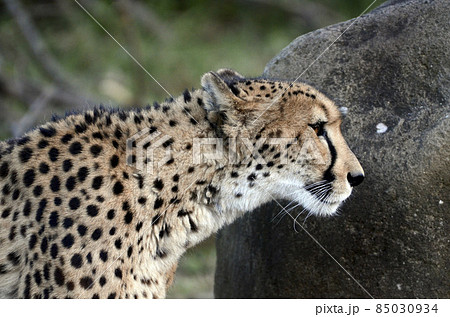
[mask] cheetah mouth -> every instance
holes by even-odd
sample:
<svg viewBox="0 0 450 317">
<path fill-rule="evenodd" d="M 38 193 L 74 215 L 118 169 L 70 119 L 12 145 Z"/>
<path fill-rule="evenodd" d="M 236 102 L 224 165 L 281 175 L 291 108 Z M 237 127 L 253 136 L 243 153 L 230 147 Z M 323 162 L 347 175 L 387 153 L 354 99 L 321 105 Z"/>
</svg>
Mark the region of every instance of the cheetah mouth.
<svg viewBox="0 0 450 317">
<path fill-rule="evenodd" d="M 320 202 L 326 205 L 331 205 L 329 206 L 336 205 L 337 205 L 341 203 L 341 201 L 326 201 L 320 200 Z"/>
<path fill-rule="evenodd" d="M 344 202 L 347 197 L 347 196 L 342 197 L 331 190 L 330 192 L 329 192 L 325 195 L 318 197 L 316 196 L 318 195 L 312 195 L 317 201 L 320 205 L 326 206 L 332 208 L 337 207 Z"/>
<path fill-rule="evenodd" d="M 325 216 L 323 217 L 331 216 L 337 213 L 339 207 L 348 196 L 347 194 L 341 194 L 336 192 L 333 186 L 333 182 L 327 181 L 320 181 L 302 187 L 304 194 L 296 199 L 304 208 L 308 210 L 313 214 L 317 216 Z"/>
<path fill-rule="evenodd" d="M 322 181 L 304 186 L 304 189 L 316 200 L 320 203 L 326 205 L 332 206 L 341 204 L 349 195 L 341 194 L 337 193 L 333 187 L 333 182 L 327 181 Z"/>
<path fill-rule="evenodd" d="M 309 208 L 308 208 L 311 212 L 317 216 L 321 216 L 325 217 L 334 215 L 336 214 L 338 209 L 342 202 L 342 201 L 338 200 L 340 201 L 316 201 L 316 203 L 313 203 L 311 207 Z"/>
</svg>

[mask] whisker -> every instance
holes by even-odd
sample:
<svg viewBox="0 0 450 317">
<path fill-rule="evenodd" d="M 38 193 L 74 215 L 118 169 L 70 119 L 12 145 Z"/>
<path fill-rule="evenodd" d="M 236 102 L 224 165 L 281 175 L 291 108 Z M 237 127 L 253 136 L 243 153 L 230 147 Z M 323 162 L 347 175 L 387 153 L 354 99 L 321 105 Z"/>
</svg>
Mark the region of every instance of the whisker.
<svg viewBox="0 0 450 317">
<path fill-rule="evenodd" d="M 286 206 L 283 207 L 286 208 L 290 206 L 291 204 L 295 203 L 295 200 L 291 200 Z"/>
<path fill-rule="evenodd" d="M 321 195 L 322 193 L 330 191 L 333 188 L 329 187 L 326 187 L 322 188 L 316 191 L 312 192 L 310 192 L 310 194 L 317 197 Z"/>
<path fill-rule="evenodd" d="M 292 204 L 295 203 L 295 200 L 293 200 L 289 202 L 286 206 L 282 207 L 283 209 L 278 212 L 271 220 L 271 222 L 272 222 L 284 212 L 284 210 Z M 277 225 L 279 222 L 278 220 Z M 281 219 L 280 220 L 281 222 Z"/>
<path fill-rule="evenodd" d="M 272 216 L 271 222 L 272 222 L 284 212 L 284 209 L 280 210 L 273 218 Z M 279 223 L 278 221 L 277 224 Z"/>
<path fill-rule="evenodd" d="M 312 188 L 314 189 L 312 189 L 307 190 L 311 193 L 313 193 L 320 189 L 330 187 L 332 186 L 331 183 L 325 183 L 327 184 L 323 184 L 319 186 Z"/>
<path fill-rule="evenodd" d="M 323 194 L 328 192 L 329 190 L 330 192 L 330 188 L 324 188 L 314 193 L 312 193 L 314 197 L 315 195 L 315 197 L 320 200 L 319 196 L 320 198 Z"/>
<path fill-rule="evenodd" d="M 328 182 L 327 180 L 324 180 L 314 183 L 304 186 L 305 189 L 307 189 L 318 186 L 327 182 Z"/>
<path fill-rule="evenodd" d="M 303 227 L 305 225 L 306 221 L 312 214 L 312 213 L 313 212 L 309 211 L 303 222 Z"/>
<path fill-rule="evenodd" d="M 296 204 L 295 206 L 293 206 L 286 210 L 288 212 L 296 208 L 302 204 L 300 203 Z"/>
<path fill-rule="evenodd" d="M 284 216 L 288 215 L 286 214 L 290 215 L 289 212 L 294 209 L 302 205 L 300 204 L 302 203 L 299 203 L 295 205 L 286 210 L 286 209 L 281 210 L 284 212 L 283 216 L 282 216 L 278 223 L 282 220 L 283 217 L 284 219 Z M 306 209 L 305 207 L 302 212 Z"/>
<path fill-rule="evenodd" d="M 298 223 L 297 221 L 298 217 L 306 211 L 306 208 L 305 208 L 294 218 L 293 227 L 295 232 L 298 233 L 300 232 L 296 229 L 296 224 Z"/>
<path fill-rule="evenodd" d="M 285 214 L 284 210 L 281 211 L 282 215 L 281 216 L 275 224 L 276 226 L 279 225 L 279 224 L 283 219 L 286 215 L 286 212 Z"/>
<path fill-rule="evenodd" d="M 328 188 L 327 190 L 324 190 L 323 193 L 322 191 L 320 195 L 316 195 L 316 196 L 318 200 L 323 202 L 324 199 L 329 195 L 330 191 Z"/>
</svg>

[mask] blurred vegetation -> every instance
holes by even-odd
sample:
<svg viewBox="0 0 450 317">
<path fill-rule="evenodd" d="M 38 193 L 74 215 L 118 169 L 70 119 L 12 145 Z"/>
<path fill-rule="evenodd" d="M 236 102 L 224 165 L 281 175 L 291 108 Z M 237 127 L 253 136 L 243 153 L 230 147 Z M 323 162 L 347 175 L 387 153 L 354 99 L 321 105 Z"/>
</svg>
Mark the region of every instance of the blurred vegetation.
<svg viewBox="0 0 450 317">
<path fill-rule="evenodd" d="M 296 37 L 312 30 L 355 17 L 367 8 L 373 0 L 260 0 L 226 1 L 194 0 L 181 1 L 165 0 L 144 1 L 122 0 L 77 0 L 171 95 L 178 95 L 186 88 L 199 87 L 199 79 L 203 73 L 225 67 L 232 68 L 248 76 L 259 76 L 267 62 Z M 52 113 L 62 114 L 68 110 L 92 107 L 97 104 L 125 107 L 144 105 L 165 99 L 168 95 L 75 1 L 51 0 L 0 0 L 0 139 L 18 136 L 35 125 L 49 120 Z M 212 289 L 215 255 L 211 238 L 195 251 L 190 250 L 181 262 L 176 281 L 168 295 L 172 297 L 212 297 Z"/>
</svg>

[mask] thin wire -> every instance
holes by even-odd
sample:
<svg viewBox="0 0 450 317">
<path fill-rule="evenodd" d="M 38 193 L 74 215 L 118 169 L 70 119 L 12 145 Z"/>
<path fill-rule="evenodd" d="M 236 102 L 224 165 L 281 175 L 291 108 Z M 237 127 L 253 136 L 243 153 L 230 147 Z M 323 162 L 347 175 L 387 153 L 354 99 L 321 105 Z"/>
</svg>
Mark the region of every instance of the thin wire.
<svg viewBox="0 0 450 317">
<path fill-rule="evenodd" d="M 272 196 L 269 192 L 265 191 L 285 212 L 300 226 L 314 242 L 326 252 L 326 254 L 330 256 L 341 268 L 357 285 L 366 293 L 373 299 L 376 299 L 354 278 L 332 255 L 318 242 L 318 241 L 314 236 L 307 231 L 290 213 L 286 211 L 284 207 Z M 258 185 L 258 186 L 264 190 L 266 190 L 265 189 Z"/>
<path fill-rule="evenodd" d="M 103 25 L 94 18 L 87 9 L 80 4 L 77 0 L 74 0 L 87 15 L 98 25 L 117 43 L 136 64 L 149 76 L 172 98 L 174 97 L 150 74 L 150 72 L 145 69 L 137 59 L 116 40 L 114 36 L 109 33 L 103 26 Z"/>
<path fill-rule="evenodd" d="M 88 10 L 84 7 L 76 0 L 74 0 L 87 15 L 98 25 L 115 41 L 136 64 L 150 77 L 173 99 L 175 98 L 153 77 L 147 69 L 143 67 L 141 63 L 127 50 L 114 38 L 114 36 L 109 33 L 98 20 L 96 20 Z M 197 124 L 199 124 L 197 120 L 188 112 L 185 113 L 190 116 Z"/>
<path fill-rule="evenodd" d="M 358 17 L 354 19 L 354 20 L 337 38 L 311 63 L 309 65 L 284 91 L 279 93 L 279 94 L 265 110 L 251 123 L 254 124 L 271 106 L 281 98 L 282 94 L 283 94 L 306 72 L 324 53 L 328 51 L 331 46 L 356 22 L 377 0 L 374 0 Z"/>
</svg>

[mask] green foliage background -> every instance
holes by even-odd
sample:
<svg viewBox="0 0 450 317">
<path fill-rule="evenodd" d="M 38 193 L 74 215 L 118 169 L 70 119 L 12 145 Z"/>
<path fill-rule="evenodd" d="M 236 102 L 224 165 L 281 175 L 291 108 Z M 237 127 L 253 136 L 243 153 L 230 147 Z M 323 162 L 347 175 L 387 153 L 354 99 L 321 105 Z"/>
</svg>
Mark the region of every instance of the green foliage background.
<svg viewBox="0 0 450 317">
<path fill-rule="evenodd" d="M 300 0 L 294 1 L 274 0 L 221 1 L 199 0 L 178 1 L 170 0 L 140 1 L 122 0 L 77 0 L 104 27 L 167 91 L 165 91 L 97 24 L 82 9 L 75 1 L 58 0 L 20 1 L 47 53 L 57 66 L 60 73 L 69 82 L 68 86 L 56 81 L 42 65 L 42 60 L 31 51 L 30 45 L 20 28 L 16 17 L 7 9 L 5 0 L 0 5 L 0 139 L 12 137 L 17 126 L 31 127 L 50 119 L 52 113 L 62 114 L 70 109 L 91 107 L 96 104 L 125 107 L 144 105 L 168 98 L 168 93 L 178 95 L 186 88 L 199 87 L 199 79 L 203 73 L 225 67 L 234 69 L 243 74 L 251 77 L 260 76 L 267 62 L 296 37 L 313 30 L 358 16 L 371 4 L 373 0 Z M 180 264 L 175 283 L 169 293 L 169 297 L 212 297 L 212 290 L 215 261 L 214 238 L 189 251 Z M 70 103 L 47 96 L 58 93 L 66 93 L 76 102 Z M 25 87 L 34 87 L 31 93 Z M 370 9 L 380 4 L 380 0 Z"/>
</svg>

